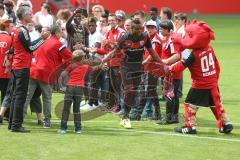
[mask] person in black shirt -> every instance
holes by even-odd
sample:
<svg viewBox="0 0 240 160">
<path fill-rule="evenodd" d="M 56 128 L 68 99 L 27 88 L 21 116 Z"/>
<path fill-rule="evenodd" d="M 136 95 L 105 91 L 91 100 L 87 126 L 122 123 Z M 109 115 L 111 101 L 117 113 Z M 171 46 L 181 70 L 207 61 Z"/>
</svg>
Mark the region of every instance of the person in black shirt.
<svg viewBox="0 0 240 160">
<path fill-rule="evenodd" d="M 142 32 L 142 25 L 140 21 L 138 20 L 133 20 L 132 23 L 132 32 L 126 34 L 119 40 L 117 45 L 116 45 L 114 50 L 109 53 L 103 60 L 103 62 L 106 62 L 116 55 L 122 50 L 123 51 L 125 56 L 124 57 L 122 61 L 121 71 L 122 84 L 123 88 L 122 88 L 124 96 L 123 99 L 124 100 L 123 107 L 125 111 L 123 118 L 120 124 L 125 128 L 131 128 L 131 124 L 129 118 L 129 112 L 132 106 L 134 106 L 135 102 L 135 98 L 137 93 L 137 89 L 141 81 L 141 76 L 144 71 L 142 61 L 143 63 L 143 56 L 145 52 L 145 48 L 148 50 L 152 58 L 156 61 L 162 63 L 161 59 L 160 58 L 155 52 L 153 48 L 152 49 L 151 41 L 147 33 Z"/>
<path fill-rule="evenodd" d="M 88 38 L 89 34 L 87 27 L 85 25 L 81 24 L 81 21 L 83 17 L 87 17 L 87 13 L 85 9 L 81 8 L 77 8 L 74 12 L 73 14 L 68 20 L 66 24 L 67 36 L 68 48 L 72 51 L 74 51 L 75 46 L 81 45 L 85 47 L 87 47 L 89 46 L 89 42 Z M 71 22 L 74 21 L 74 23 Z"/>
</svg>

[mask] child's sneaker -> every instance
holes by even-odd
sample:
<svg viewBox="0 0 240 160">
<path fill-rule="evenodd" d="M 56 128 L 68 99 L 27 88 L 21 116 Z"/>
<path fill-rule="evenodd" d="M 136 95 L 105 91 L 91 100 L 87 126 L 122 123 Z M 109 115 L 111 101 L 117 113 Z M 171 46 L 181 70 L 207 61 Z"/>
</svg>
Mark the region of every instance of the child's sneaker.
<svg viewBox="0 0 240 160">
<path fill-rule="evenodd" d="M 66 129 L 61 129 L 60 128 L 59 133 L 64 134 L 66 133 Z"/>
<path fill-rule="evenodd" d="M 76 134 L 80 134 L 81 132 L 81 127 L 75 127 L 75 132 Z"/>
</svg>

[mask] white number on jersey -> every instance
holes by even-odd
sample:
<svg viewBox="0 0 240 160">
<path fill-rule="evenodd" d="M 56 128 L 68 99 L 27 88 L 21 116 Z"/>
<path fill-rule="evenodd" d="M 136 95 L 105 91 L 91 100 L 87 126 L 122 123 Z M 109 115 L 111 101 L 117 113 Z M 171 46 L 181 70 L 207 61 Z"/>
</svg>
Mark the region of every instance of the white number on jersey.
<svg viewBox="0 0 240 160">
<path fill-rule="evenodd" d="M 201 68 L 203 73 L 211 71 L 210 70 L 210 66 L 212 66 L 212 69 L 215 69 L 215 64 L 213 58 L 212 53 L 209 53 L 209 55 L 207 55 L 201 58 Z"/>
</svg>

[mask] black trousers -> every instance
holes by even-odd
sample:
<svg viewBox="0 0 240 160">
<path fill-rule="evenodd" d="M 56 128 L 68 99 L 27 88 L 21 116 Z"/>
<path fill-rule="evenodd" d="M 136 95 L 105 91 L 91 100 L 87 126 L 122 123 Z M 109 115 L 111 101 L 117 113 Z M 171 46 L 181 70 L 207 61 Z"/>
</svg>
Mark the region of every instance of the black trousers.
<svg viewBox="0 0 240 160">
<path fill-rule="evenodd" d="M 179 111 L 179 97 L 178 92 L 180 84 L 180 80 L 176 79 L 173 79 L 174 92 L 174 96 L 171 100 L 168 98 L 166 98 L 166 114 L 168 118 L 169 116 L 169 118 L 173 115 L 178 115 Z"/>
<path fill-rule="evenodd" d="M 1 97 L 1 103 L 0 104 L 2 105 L 4 97 L 6 96 L 7 92 L 8 85 L 9 81 L 9 79 L 5 78 L 0 78 L 0 83 Z M 4 116 L 5 117 L 9 117 L 9 108 L 8 108 L 5 113 Z"/>
<path fill-rule="evenodd" d="M 28 89 L 29 79 L 30 69 L 28 68 L 24 69 L 18 69 L 13 71 L 14 80 L 13 83 L 13 96 L 12 103 L 10 108 L 9 125 L 9 129 L 17 129 L 21 127 L 22 127 L 23 119 L 23 114 L 24 104 L 26 100 Z"/>
<path fill-rule="evenodd" d="M 74 86 L 67 86 L 66 91 L 66 93 L 64 99 L 64 106 L 62 114 L 61 125 L 61 129 L 67 129 L 67 123 L 69 118 L 70 110 L 72 103 L 73 103 L 74 122 L 75 128 L 76 129 L 81 129 L 81 120 L 80 109 L 80 105 L 81 99 L 83 95 L 83 89 L 82 87 Z"/>
<path fill-rule="evenodd" d="M 10 79 L 4 78 L 0 78 L 0 83 L 1 97 L 1 105 L 2 103 L 4 98 L 6 94 L 8 84 L 9 80 Z"/>
</svg>

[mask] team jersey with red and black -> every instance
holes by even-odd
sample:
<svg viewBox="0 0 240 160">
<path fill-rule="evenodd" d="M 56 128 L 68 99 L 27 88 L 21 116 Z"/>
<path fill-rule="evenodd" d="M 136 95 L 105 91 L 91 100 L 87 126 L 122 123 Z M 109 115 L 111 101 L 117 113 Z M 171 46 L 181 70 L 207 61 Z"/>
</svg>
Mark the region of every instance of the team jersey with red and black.
<svg viewBox="0 0 240 160">
<path fill-rule="evenodd" d="M 112 49 L 113 50 L 119 39 L 123 38 L 121 37 L 127 32 L 121 28 L 117 26 L 115 27 L 110 29 L 105 35 L 105 40 L 103 42 L 102 47 L 101 49 L 97 49 L 97 52 L 102 55 L 109 53 Z M 121 62 L 123 55 L 121 52 L 114 57 L 108 62 L 109 67 L 119 67 L 121 64 Z"/>
<path fill-rule="evenodd" d="M 186 67 L 188 67 L 191 73 L 192 83 L 192 88 L 201 89 L 210 89 L 218 86 L 218 79 L 220 71 L 220 67 L 217 59 L 215 55 L 214 51 L 211 46 L 209 46 L 207 47 L 202 49 L 194 50 L 192 52 L 187 59 L 182 61 L 183 65 Z"/>
<path fill-rule="evenodd" d="M 41 38 L 38 39 L 32 42 L 31 42 L 28 29 L 25 26 L 21 25 L 20 24 L 13 32 L 13 43 L 12 43 L 14 50 L 13 60 L 12 69 L 14 70 L 19 69 L 30 68 L 32 59 L 32 52 L 38 48 L 39 46 L 43 44 L 44 40 Z"/>
<path fill-rule="evenodd" d="M 167 59 L 174 55 L 174 54 L 178 54 L 181 55 L 180 52 L 181 54 L 180 49 L 181 49 L 180 45 L 178 45 L 172 42 L 171 38 L 170 36 L 166 36 L 166 42 L 163 44 L 162 49 L 161 59 Z M 173 79 L 181 79 L 181 73 L 173 73 Z M 166 65 L 170 65 L 172 64 L 168 64 Z"/>
<path fill-rule="evenodd" d="M 129 63 L 142 63 L 144 54 L 145 52 L 145 47 L 148 48 L 152 48 L 151 40 L 150 39 L 147 33 L 143 32 L 139 35 L 141 36 L 135 36 L 130 33 L 126 33 L 118 42 L 117 48 L 120 50 L 123 49 L 125 56 L 123 60 L 123 65 Z"/>
<path fill-rule="evenodd" d="M 10 36 L 9 33 L 8 33 L 4 31 L 0 31 L 0 65 L 1 63 L 0 70 L 0 78 L 5 78 L 9 79 L 11 75 L 10 73 L 5 73 L 6 68 L 4 63 L 6 63 L 5 58 L 5 57 L 7 53 L 10 49 L 11 44 L 12 40 L 11 34 Z"/>
</svg>

